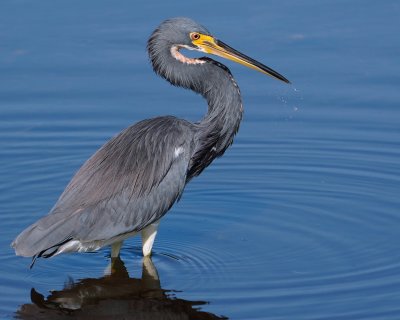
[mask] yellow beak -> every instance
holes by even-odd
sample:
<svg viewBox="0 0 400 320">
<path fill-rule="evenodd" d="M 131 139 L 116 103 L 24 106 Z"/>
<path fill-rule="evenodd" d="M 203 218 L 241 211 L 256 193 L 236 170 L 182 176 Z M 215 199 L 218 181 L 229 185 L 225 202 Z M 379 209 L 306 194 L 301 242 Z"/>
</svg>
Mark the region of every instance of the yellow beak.
<svg viewBox="0 0 400 320">
<path fill-rule="evenodd" d="M 241 64 L 245 66 L 263 73 L 278 79 L 287 83 L 290 83 L 290 81 L 280 74 L 272 69 L 257 61 L 241 53 L 219 40 L 218 40 L 211 36 L 198 33 L 191 33 L 190 35 L 193 44 L 199 48 L 199 50 L 209 54 L 213 54 L 233 61 Z"/>
</svg>

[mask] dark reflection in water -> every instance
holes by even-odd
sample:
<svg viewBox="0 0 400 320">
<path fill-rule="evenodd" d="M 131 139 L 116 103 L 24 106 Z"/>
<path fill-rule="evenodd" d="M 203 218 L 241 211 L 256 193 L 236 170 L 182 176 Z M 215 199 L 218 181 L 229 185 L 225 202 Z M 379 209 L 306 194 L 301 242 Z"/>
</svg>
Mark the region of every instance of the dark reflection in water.
<svg viewBox="0 0 400 320">
<path fill-rule="evenodd" d="M 109 274 L 101 278 L 87 278 L 74 282 L 71 278 L 62 291 L 54 291 L 46 298 L 32 287 L 31 292 L 31 299 L 33 304 L 23 304 L 14 316 L 18 319 L 68 319 L 72 317 L 82 319 L 201 319 L 228 319 L 206 312 L 200 311 L 200 306 L 208 303 L 204 301 L 190 301 L 176 298 L 171 290 L 162 289 L 157 271 L 151 259 L 143 258 L 142 275 L 141 279 L 130 278 L 127 270 L 122 260 L 118 258 L 113 261 Z"/>
</svg>

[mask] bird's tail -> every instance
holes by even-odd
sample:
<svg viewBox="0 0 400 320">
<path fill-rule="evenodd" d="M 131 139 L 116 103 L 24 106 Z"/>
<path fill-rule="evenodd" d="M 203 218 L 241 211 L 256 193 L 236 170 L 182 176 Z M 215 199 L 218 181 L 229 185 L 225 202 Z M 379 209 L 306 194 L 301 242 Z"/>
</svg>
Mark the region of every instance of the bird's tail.
<svg viewBox="0 0 400 320">
<path fill-rule="evenodd" d="M 41 251 L 38 253 L 32 256 L 32 261 L 30 265 L 30 270 L 33 267 L 35 262 L 36 262 L 37 258 L 49 258 L 56 254 L 57 253 L 59 248 L 66 243 L 72 240 L 72 238 L 69 238 L 53 246 Z"/>
<path fill-rule="evenodd" d="M 15 238 L 11 245 L 15 250 L 16 255 L 26 257 L 32 257 L 32 262 L 30 268 L 32 268 L 37 258 L 43 257 L 44 258 L 48 258 L 56 254 L 59 248 L 66 243 L 72 240 L 73 225 L 74 219 L 65 220 L 63 219 L 59 220 L 56 214 L 49 214 L 28 227 Z"/>
</svg>

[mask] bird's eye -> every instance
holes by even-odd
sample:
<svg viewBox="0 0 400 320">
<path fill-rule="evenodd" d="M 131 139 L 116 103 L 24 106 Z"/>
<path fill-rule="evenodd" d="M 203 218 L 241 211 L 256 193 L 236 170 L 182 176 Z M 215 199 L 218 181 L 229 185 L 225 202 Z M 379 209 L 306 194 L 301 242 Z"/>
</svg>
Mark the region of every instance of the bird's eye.
<svg viewBox="0 0 400 320">
<path fill-rule="evenodd" d="M 191 33 L 190 36 L 192 40 L 198 40 L 200 38 L 200 34 L 198 33 Z"/>
</svg>

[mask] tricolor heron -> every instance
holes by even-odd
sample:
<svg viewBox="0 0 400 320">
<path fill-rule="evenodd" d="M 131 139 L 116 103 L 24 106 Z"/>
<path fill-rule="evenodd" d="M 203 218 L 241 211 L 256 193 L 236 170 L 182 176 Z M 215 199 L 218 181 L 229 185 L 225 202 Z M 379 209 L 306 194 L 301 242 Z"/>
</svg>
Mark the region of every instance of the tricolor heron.
<svg viewBox="0 0 400 320">
<path fill-rule="evenodd" d="M 237 51 L 211 35 L 207 29 L 188 18 L 174 18 L 162 22 L 150 36 L 147 47 L 151 63 L 156 74 L 169 81 L 172 85 L 189 89 L 203 96 L 208 104 L 208 112 L 199 122 L 193 123 L 171 116 L 163 116 L 141 121 L 127 128 L 102 146 L 98 151 L 85 162 L 72 179 L 48 215 L 42 218 L 24 230 L 12 243 L 18 256 L 33 257 L 31 267 L 38 257 L 48 258 L 62 253 L 94 251 L 111 244 L 111 257 L 118 257 L 124 240 L 141 232 L 143 256 L 150 256 L 160 220 L 164 215 L 181 196 L 187 183 L 202 172 L 215 159 L 221 156 L 232 143 L 241 121 L 243 110 L 240 90 L 228 67 L 208 57 L 190 58 L 183 55 L 181 49 L 195 50 L 229 59 L 288 83 L 285 77 L 261 63 Z"/>
</svg>

